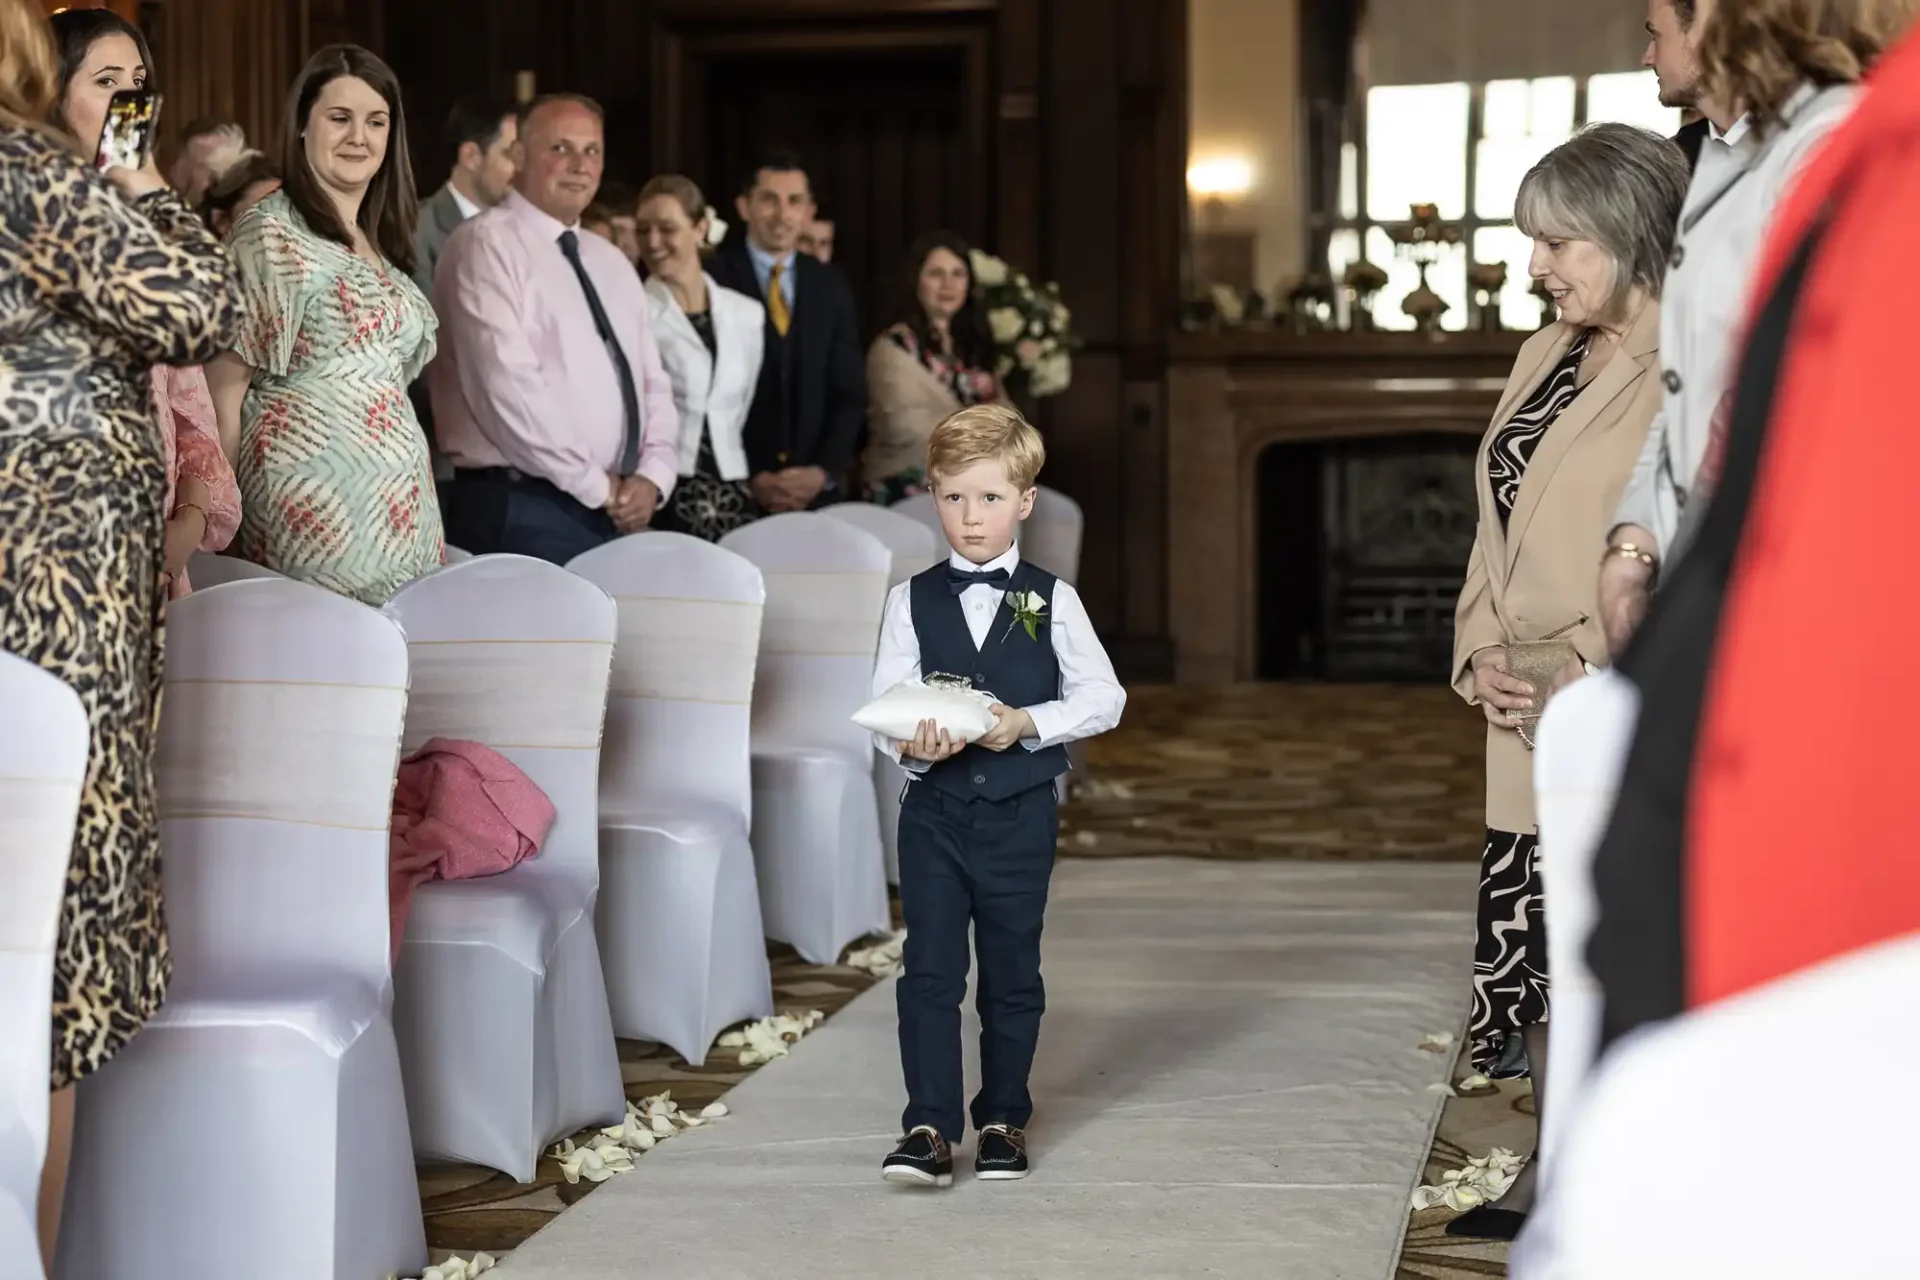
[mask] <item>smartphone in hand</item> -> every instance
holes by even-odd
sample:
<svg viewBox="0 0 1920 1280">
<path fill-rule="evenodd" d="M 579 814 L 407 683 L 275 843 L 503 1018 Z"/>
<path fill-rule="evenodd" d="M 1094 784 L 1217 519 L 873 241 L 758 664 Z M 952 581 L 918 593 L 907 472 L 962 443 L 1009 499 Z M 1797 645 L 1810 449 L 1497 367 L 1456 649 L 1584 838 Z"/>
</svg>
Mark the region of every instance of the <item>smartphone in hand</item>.
<svg viewBox="0 0 1920 1280">
<path fill-rule="evenodd" d="M 146 167 L 152 157 L 163 94 L 150 88 L 116 91 L 109 100 L 101 136 L 97 145 L 95 163 L 98 169 L 123 168 L 136 172 Z"/>
</svg>

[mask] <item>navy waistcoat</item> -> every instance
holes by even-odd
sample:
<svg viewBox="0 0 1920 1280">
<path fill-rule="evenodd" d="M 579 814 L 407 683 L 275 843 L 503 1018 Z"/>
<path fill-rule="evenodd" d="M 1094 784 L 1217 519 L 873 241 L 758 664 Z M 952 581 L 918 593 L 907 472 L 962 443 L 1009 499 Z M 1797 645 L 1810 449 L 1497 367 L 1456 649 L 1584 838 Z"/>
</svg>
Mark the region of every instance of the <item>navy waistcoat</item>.
<svg viewBox="0 0 1920 1280">
<path fill-rule="evenodd" d="M 974 646 L 961 600 L 949 587 L 945 561 L 913 577 L 910 588 L 911 615 L 920 649 L 922 675 L 938 673 L 969 677 L 975 689 L 990 691 L 1002 703 L 1016 709 L 1053 701 L 1060 697 L 1060 671 L 1051 641 L 1052 598 L 1056 578 L 1024 560 L 1015 568 L 1006 596 L 979 650 Z M 1064 746 L 1051 746 L 1034 752 L 1017 743 L 1000 753 L 972 745 L 921 774 L 921 781 L 961 797 L 1001 801 L 1050 782 L 1070 767 Z M 1010 597 L 1029 589 L 1047 601 L 1033 637 L 1016 621 Z"/>
</svg>

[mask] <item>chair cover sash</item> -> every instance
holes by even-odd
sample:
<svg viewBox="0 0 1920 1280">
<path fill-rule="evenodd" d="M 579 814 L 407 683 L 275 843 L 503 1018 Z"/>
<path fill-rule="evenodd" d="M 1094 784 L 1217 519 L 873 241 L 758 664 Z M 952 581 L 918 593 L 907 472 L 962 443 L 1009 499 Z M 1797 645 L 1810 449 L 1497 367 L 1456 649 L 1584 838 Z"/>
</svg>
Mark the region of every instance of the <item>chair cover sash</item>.
<svg viewBox="0 0 1920 1280">
<path fill-rule="evenodd" d="M 346 684 L 181 679 L 168 682 L 155 762 L 161 818 L 225 817 L 288 822 L 360 830 L 386 831 L 407 694 L 404 688 Z"/>
</svg>

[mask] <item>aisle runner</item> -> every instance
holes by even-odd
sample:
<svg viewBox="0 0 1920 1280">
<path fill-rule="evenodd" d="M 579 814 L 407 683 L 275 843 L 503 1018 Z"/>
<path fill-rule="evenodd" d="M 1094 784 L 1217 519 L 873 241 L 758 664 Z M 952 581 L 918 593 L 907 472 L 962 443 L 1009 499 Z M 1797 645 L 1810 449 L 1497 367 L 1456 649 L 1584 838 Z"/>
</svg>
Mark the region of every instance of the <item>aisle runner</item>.
<svg viewBox="0 0 1920 1280">
<path fill-rule="evenodd" d="M 1440 1099 L 1426 1087 L 1444 1078 L 1452 1058 L 1418 1050 L 1427 1031 L 1457 1030 L 1466 999 L 1475 870 L 1471 865 L 1222 863 L 1145 859 L 1059 864 L 1046 944 L 1049 1007 L 1034 1087 L 1042 1112 L 1033 1135 L 1037 1174 L 1022 1184 L 976 1184 L 963 1168 L 951 1191 L 919 1194 L 881 1184 L 875 1176 L 902 1107 L 891 982 L 859 998 L 799 1046 L 727 1095 L 733 1118 L 652 1152 L 515 1252 L 502 1280 L 598 1280 L 756 1275 L 886 1280 L 923 1271 L 1053 1279 L 1191 1276 L 1386 1280 Z"/>
</svg>

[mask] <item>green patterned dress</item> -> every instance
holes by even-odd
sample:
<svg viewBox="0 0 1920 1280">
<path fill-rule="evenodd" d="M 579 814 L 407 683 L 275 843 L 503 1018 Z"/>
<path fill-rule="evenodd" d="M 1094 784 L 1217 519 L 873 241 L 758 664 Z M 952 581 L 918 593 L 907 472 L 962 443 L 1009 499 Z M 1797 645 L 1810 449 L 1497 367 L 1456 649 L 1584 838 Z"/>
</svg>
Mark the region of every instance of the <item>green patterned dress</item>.
<svg viewBox="0 0 1920 1280">
<path fill-rule="evenodd" d="M 237 544 L 244 557 L 290 576 L 378 606 L 395 590 L 443 562 L 443 534 L 426 441 L 406 391 L 432 357 L 437 321 L 429 302 L 404 272 L 371 265 L 342 245 L 315 235 L 285 195 L 276 192 L 245 216 L 234 230 L 230 245 L 241 286 L 244 316 L 236 351 L 255 371 L 244 404 L 238 474 L 244 520 Z"/>
</svg>

